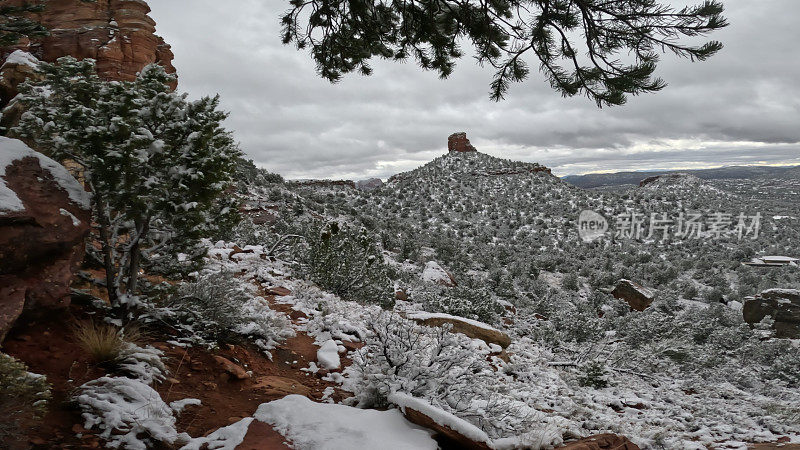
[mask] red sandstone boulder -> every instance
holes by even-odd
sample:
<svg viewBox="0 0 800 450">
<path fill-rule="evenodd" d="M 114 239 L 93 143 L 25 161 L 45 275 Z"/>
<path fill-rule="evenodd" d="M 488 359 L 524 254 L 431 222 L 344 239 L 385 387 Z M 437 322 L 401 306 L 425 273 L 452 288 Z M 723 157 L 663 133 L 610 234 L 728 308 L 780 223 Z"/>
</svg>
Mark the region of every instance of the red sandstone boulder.
<svg viewBox="0 0 800 450">
<path fill-rule="evenodd" d="M 250 378 L 250 374 L 246 371 L 240 366 L 225 358 L 221 356 L 215 355 L 213 358 L 220 367 L 224 372 L 238 380 L 242 380 Z"/>
<path fill-rule="evenodd" d="M 768 315 L 774 320 L 773 327 L 776 331 L 776 337 L 783 338 L 800 338 L 800 290 L 794 289 L 769 289 L 755 296 L 746 299 L 743 309 L 743 317 L 746 322 L 752 325 L 758 323 Z"/>
<path fill-rule="evenodd" d="M 564 450 L 639 450 L 640 448 L 625 437 L 612 434 L 601 434 L 592 436 L 570 443 L 558 448 Z"/>
<path fill-rule="evenodd" d="M 0 342 L 21 313 L 38 314 L 53 308 L 66 307 L 69 303 L 69 291 L 71 280 L 83 256 L 85 239 L 91 223 L 89 196 L 63 166 L 29 148 L 19 140 L 0 137 Z"/>
<path fill-rule="evenodd" d="M 458 448 L 468 450 L 488 450 L 494 448 L 491 440 L 486 433 L 474 425 L 452 414 L 432 405 L 425 400 L 413 397 L 407 394 L 397 392 L 389 395 L 388 400 L 397 406 L 408 421 L 435 432 L 439 442 L 446 444 L 445 448 Z"/>
<path fill-rule="evenodd" d="M 456 287 L 458 284 L 452 274 L 443 268 L 435 261 L 428 261 L 421 275 L 423 281 L 448 287 Z"/>
<path fill-rule="evenodd" d="M 478 321 L 442 313 L 413 312 L 408 314 L 407 318 L 425 326 L 432 327 L 441 327 L 446 324 L 451 325 L 451 331 L 455 333 L 461 333 L 473 339 L 478 339 L 482 340 L 488 344 L 495 344 L 505 349 L 511 344 L 511 339 L 509 335 L 487 324 Z"/>
<path fill-rule="evenodd" d="M 654 301 L 654 293 L 649 289 L 629 280 L 623 279 L 618 281 L 614 289 L 611 293 L 615 298 L 626 301 L 632 309 L 640 312 L 645 310 Z"/>
<path fill-rule="evenodd" d="M 36 73 L 36 68 L 39 60 L 29 53 L 20 50 L 16 50 L 7 57 L 0 67 L 0 105 L 7 105 L 18 93 L 18 87 L 21 83 L 30 78 L 39 78 L 42 76 Z"/>
</svg>

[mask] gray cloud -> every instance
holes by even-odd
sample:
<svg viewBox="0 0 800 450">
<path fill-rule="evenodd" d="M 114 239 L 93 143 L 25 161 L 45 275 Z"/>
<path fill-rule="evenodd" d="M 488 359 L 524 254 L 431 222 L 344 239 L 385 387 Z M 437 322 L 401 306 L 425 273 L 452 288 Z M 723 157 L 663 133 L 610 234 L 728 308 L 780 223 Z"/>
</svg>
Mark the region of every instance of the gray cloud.
<svg viewBox="0 0 800 450">
<path fill-rule="evenodd" d="M 334 85 L 317 77 L 308 55 L 280 43 L 278 17 L 289 5 L 284 1 L 241 0 L 236 2 L 149 0 L 160 33 L 174 47 L 181 88 L 194 97 L 221 93 L 223 107 L 231 113 L 226 125 L 235 132 L 243 150 L 260 165 L 291 178 L 386 176 L 418 166 L 446 151 L 446 136 L 455 131 L 466 131 L 478 149 L 497 156 L 539 162 L 562 174 L 596 171 L 717 166 L 727 164 L 800 163 L 800 58 L 796 57 L 800 30 L 795 24 L 800 5 L 782 0 L 726 1 L 731 26 L 712 37 L 723 41 L 727 48 L 707 62 L 695 64 L 664 54 L 659 74 L 671 84 L 661 93 L 631 98 L 627 106 L 599 110 L 586 98 L 560 98 L 536 72 L 524 83 L 513 87 L 506 101 L 494 104 L 487 97 L 492 73 L 465 57 L 449 80 L 439 80 L 433 72 L 422 72 L 412 63 L 401 64 L 375 61 L 373 77 L 351 75 Z"/>
</svg>

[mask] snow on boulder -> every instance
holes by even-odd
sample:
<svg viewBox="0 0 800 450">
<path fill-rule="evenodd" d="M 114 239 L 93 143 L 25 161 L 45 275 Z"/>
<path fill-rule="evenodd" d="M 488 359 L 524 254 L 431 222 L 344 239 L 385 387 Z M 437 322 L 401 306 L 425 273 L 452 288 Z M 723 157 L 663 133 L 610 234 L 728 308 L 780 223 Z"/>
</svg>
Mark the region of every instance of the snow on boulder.
<svg viewBox="0 0 800 450">
<path fill-rule="evenodd" d="M 750 324 L 756 324 L 769 315 L 774 320 L 773 327 L 776 332 L 776 337 L 785 338 L 800 338 L 800 290 L 792 289 L 769 289 L 755 296 L 746 299 L 742 310 L 744 320 Z"/>
<path fill-rule="evenodd" d="M 30 148 L 21 141 L 0 136 L 0 341 L 16 319 L 24 311 L 35 314 L 68 305 L 71 280 L 84 254 L 84 241 L 91 223 L 90 196 L 63 166 Z"/>
<path fill-rule="evenodd" d="M 17 139 L 0 136 L 0 215 L 6 214 L 26 209 L 22 201 L 9 185 L 10 181 L 2 181 L 2 179 L 14 176 L 16 173 L 7 173 L 8 170 L 14 170 L 14 166 L 22 165 L 25 159 L 32 159 L 44 171 L 48 173 L 51 180 L 56 183 L 58 188 L 67 193 L 70 202 L 84 209 L 90 209 L 90 194 L 84 190 L 81 184 L 59 163 L 31 149 L 23 142 Z"/>
<path fill-rule="evenodd" d="M 458 444 L 458 448 L 473 450 L 488 450 L 493 448 L 491 440 L 485 432 L 473 424 L 450 413 L 434 406 L 424 400 L 402 393 L 396 392 L 389 395 L 388 400 L 399 408 L 408 421 L 429 429 L 446 438 L 453 443 Z"/>
<path fill-rule="evenodd" d="M 43 76 L 37 72 L 38 59 L 29 53 L 21 50 L 15 50 L 6 59 L 0 67 L 0 109 L 4 108 L 18 93 L 18 86 L 25 81 L 29 79 L 39 80 Z"/>
<path fill-rule="evenodd" d="M 345 450 L 362 449 L 423 450 L 436 450 L 439 444 L 431 437 L 431 432 L 406 420 L 400 411 L 396 410 L 383 411 L 360 409 L 343 405 L 323 403 L 316 403 L 301 395 L 289 395 L 284 398 L 260 405 L 254 415 L 257 420 L 270 424 L 273 428 L 291 442 L 294 448 L 301 450 L 308 449 Z"/>
<path fill-rule="evenodd" d="M 446 323 L 452 326 L 451 331 L 463 334 L 474 339 L 480 339 L 484 341 L 488 344 L 496 344 L 506 349 L 511 343 L 511 337 L 500 330 L 482 322 L 470 319 L 442 313 L 414 312 L 407 313 L 407 318 L 425 326 L 434 327 L 440 327 Z"/>
<path fill-rule="evenodd" d="M 422 277 L 423 281 L 450 287 L 458 286 L 452 275 L 444 269 L 435 261 L 428 261 L 422 273 Z"/>
<path fill-rule="evenodd" d="M 626 301 L 632 309 L 640 312 L 645 310 L 653 302 L 655 295 L 653 291 L 642 286 L 632 281 L 626 279 L 622 279 L 617 282 L 615 287 L 611 293 L 615 298 Z"/>
</svg>

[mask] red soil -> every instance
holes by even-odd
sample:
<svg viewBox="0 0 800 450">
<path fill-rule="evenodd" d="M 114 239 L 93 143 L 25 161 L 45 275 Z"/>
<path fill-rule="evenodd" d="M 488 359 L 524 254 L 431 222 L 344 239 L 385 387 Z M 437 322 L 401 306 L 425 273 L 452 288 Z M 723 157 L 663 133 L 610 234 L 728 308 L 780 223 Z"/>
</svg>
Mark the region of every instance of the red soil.
<svg viewBox="0 0 800 450">
<path fill-rule="evenodd" d="M 302 332 L 271 351 L 273 361 L 255 347 L 247 345 L 229 345 L 214 352 L 199 348 L 182 349 L 165 343 L 166 335 L 147 343 L 164 351 L 170 374 L 168 380 L 154 387 L 166 402 L 187 398 L 199 398 L 203 405 L 187 407 L 179 417 L 177 431 L 186 431 L 192 436 L 206 435 L 218 428 L 252 415 L 260 404 L 292 394 L 301 394 L 319 402 L 326 387 L 334 387 L 333 399 L 339 402 L 346 394 L 316 375 L 300 370 L 316 359 L 317 348 L 312 338 Z M 89 315 L 84 306 L 74 305 L 61 316 L 35 322 L 18 323 L 3 343 L 3 351 L 26 363 L 32 372 L 46 375 L 53 388 L 53 400 L 46 418 L 30 426 L 27 443 L 19 443 L 22 449 L 29 445 L 35 448 L 96 448 L 102 444 L 94 433 L 83 429 L 80 413 L 69 400 L 77 387 L 86 382 L 104 375 L 106 371 L 90 363 L 86 354 L 72 338 L 72 325 Z M 239 448 L 250 449 L 285 449 L 284 438 L 266 425 L 253 422 L 245 441 Z M 214 359 L 214 355 L 222 356 L 251 372 L 251 378 L 237 380 L 228 375 Z M 267 299 L 281 311 L 289 314 L 290 310 L 286 305 L 276 305 L 270 295 Z M 160 331 L 156 330 L 152 334 L 157 336 Z"/>
</svg>

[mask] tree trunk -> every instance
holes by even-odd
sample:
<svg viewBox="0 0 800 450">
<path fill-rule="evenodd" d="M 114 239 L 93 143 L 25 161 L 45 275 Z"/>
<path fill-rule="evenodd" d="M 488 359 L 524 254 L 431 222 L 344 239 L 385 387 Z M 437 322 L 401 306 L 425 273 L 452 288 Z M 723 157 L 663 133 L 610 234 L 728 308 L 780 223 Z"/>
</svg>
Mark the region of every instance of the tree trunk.
<svg viewBox="0 0 800 450">
<path fill-rule="evenodd" d="M 126 293 L 134 295 L 137 288 L 138 283 L 139 269 L 141 257 L 141 242 L 146 236 L 149 231 L 150 218 L 146 218 L 143 223 L 138 222 L 136 223 L 137 235 L 130 249 L 130 253 L 129 276 L 127 286 Z"/>
<path fill-rule="evenodd" d="M 106 286 L 110 304 L 115 305 L 119 301 L 119 287 L 116 283 L 115 271 L 109 232 L 110 225 L 108 219 L 107 213 L 104 209 L 102 203 L 102 199 L 98 198 L 98 194 L 94 192 L 94 202 L 98 222 L 100 226 L 99 230 L 105 270 Z"/>
</svg>

